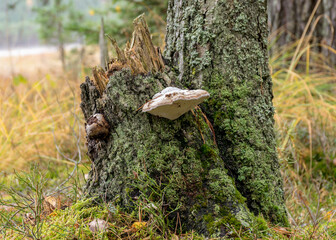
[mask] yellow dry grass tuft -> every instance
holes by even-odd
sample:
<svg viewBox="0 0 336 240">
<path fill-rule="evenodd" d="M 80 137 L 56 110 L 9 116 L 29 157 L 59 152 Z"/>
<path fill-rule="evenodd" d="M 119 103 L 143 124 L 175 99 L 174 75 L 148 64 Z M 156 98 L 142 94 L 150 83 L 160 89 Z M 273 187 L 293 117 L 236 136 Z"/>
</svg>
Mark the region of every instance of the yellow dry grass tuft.
<svg viewBox="0 0 336 240">
<path fill-rule="evenodd" d="M 79 85 L 82 80 L 82 75 L 77 77 L 71 72 L 63 73 L 56 54 L 49 54 L 47 55 L 42 55 L 19 57 L 13 59 L 14 67 L 15 71 L 21 73 L 11 76 L 9 63 L 9 58 L 0 58 L 0 64 L 2 67 L 0 77 L 0 125 L 0 170 L 7 170 L 12 169 L 21 170 L 25 168 L 27 162 L 40 161 L 46 162 L 52 160 L 59 162 L 67 162 L 57 151 L 55 142 L 60 146 L 62 151 L 72 158 L 76 152 L 76 142 L 74 139 L 74 132 L 82 131 L 82 122 L 78 123 L 82 115 L 79 106 L 80 99 L 79 94 Z M 80 142 L 84 145 L 85 139 Z"/>
<path fill-rule="evenodd" d="M 313 146 L 317 147 L 319 141 L 323 145 L 322 141 L 336 133 L 335 129 L 336 125 L 336 99 L 335 95 L 336 91 L 335 85 L 336 81 L 336 69 L 322 63 L 323 57 L 317 54 L 314 56 L 310 50 L 314 46 L 307 46 L 301 51 L 300 55 L 306 58 L 302 62 L 298 62 L 298 69 L 290 70 L 287 68 L 282 67 L 291 57 L 290 53 L 286 58 L 283 53 L 281 58 L 275 57 L 271 59 L 271 65 L 273 70 L 274 96 L 274 104 L 276 108 L 276 113 L 275 118 L 277 126 L 280 130 L 282 142 L 280 146 L 280 155 L 291 143 L 296 150 L 299 146 L 304 156 L 309 156 L 310 160 L 309 169 L 312 169 L 313 151 Z M 300 139 L 295 136 L 295 130 L 299 125 L 301 129 L 306 129 L 308 145 Z M 330 164 L 332 160 L 332 149 L 328 148 L 328 143 L 324 141 L 325 149 L 323 149 Z"/>
<path fill-rule="evenodd" d="M 284 187 L 286 199 L 286 203 L 293 232 L 291 239 L 335 239 L 336 227 L 336 216 L 335 197 L 336 187 L 335 183 L 336 175 L 336 144 L 335 140 L 336 132 L 336 69 L 334 64 L 330 63 L 328 58 L 321 54 L 321 49 L 330 54 L 336 54 L 336 50 L 330 47 L 319 43 L 313 36 L 318 22 L 322 19 L 323 15 L 314 17 L 321 0 L 317 1 L 300 39 L 280 48 L 272 49 L 272 55 L 270 62 L 274 87 L 274 103 L 276 110 L 275 118 L 278 137 L 278 148 L 284 180 Z M 273 34 L 275 40 L 281 33 L 277 32 Z"/>
<path fill-rule="evenodd" d="M 334 200 L 335 184 L 333 183 L 336 176 L 335 166 L 336 162 L 336 149 L 335 145 L 336 127 L 336 68 L 329 63 L 327 58 L 316 51 L 317 47 L 325 47 L 332 53 L 336 53 L 336 51 L 325 46 L 310 43 L 310 37 L 303 36 L 300 40 L 283 47 L 274 52 L 270 60 L 273 81 L 274 103 L 276 110 L 275 121 L 278 135 L 278 148 L 285 184 L 286 203 L 294 233 L 291 237 L 303 237 L 309 239 L 334 239 L 335 226 L 336 220 L 335 216 L 336 210 Z"/>
</svg>

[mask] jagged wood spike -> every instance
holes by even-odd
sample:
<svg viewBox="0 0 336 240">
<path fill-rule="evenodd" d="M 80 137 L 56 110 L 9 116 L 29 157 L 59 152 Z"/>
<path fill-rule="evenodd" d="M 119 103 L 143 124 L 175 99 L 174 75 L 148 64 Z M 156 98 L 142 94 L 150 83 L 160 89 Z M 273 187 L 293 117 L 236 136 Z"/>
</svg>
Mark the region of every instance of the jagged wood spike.
<svg viewBox="0 0 336 240">
<path fill-rule="evenodd" d="M 164 64 L 162 56 L 158 48 L 153 45 L 149 30 L 146 22 L 143 15 L 141 15 L 135 19 L 133 23 L 134 27 L 134 31 L 132 35 L 131 43 L 127 43 L 123 52 L 117 44 L 116 40 L 111 37 L 107 34 L 106 35 L 110 40 L 112 44 L 116 51 L 117 58 L 113 59 L 111 66 L 108 72 L 108 76 L 112 75 L 114 72 L 123 68 L 130 68 L 133 75 L 141 74 L 145 74 L 151 72 L 155 73 L 164 70 Z"/>
<path fill-rule="evenodd" d="M 108 51 L 104 37 L 105 33 L 104 28 L 104 20 L 102 16 L 101 21 L 101 26 L 99 35 L 99 39 L 100 57 L 100 64 L 103 69 L 109 68 L 107 66 L 107 65 L 109 61 L 108 52 Z"/>
<path fill-rule="evenodd" d="M 118 60 L 119 60 L 124 63 L 127 62 L 126 59 L 124 52 L 120 49 L 115 39 L 114 39 L 107 34 L 104 35 L 107 36 L 109 38 L 111 42 L 113 47 L 115 48 L 117 55 Z"/>
</svg>

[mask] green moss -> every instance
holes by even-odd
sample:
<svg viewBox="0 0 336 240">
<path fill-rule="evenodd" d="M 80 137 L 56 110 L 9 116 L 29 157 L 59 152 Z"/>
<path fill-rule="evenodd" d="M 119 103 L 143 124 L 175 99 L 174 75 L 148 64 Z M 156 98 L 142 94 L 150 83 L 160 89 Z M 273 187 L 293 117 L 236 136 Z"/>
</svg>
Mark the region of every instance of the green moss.
<svg viewBox="0 0 336 240">
<path fill-rule="evenodd" d="M 75 238 L 82 239 L 90 239 L 95 238 L 104 239 L 108 239 L 106 235 L 102 232 L 95 234 L 91 232 L 88 225 L 90 221 L 94 220 L 95 218 L 102 219 L 107 219 L 108 212 L 106 208 L 102 206 L 94 206 L 91 199 L 87 199 L 85 200 L 79 201 L 70 207 L 64 210 L 57 210 L 50 216 L 45 220 L 42 226 L 42 235 L 44 239 L 71 239 Z"/>
<path fill-rule="evenodd" d="M 124 71 L 113 75 L 107 87 L 107 96 L 95 100 L 97 109 L 103 109 L 103 113 L 112 128 L 107 142 L 101 141 L 102 146 L 99 151 L 91 172 L 92 176 L 88 182 L 86 192 L 90 195 L 98 195 L 106 201 L 117 201 L 119 205 L 128 211 L 133 211 L 135 199 L 143 198 L 152 201 L 160 201 L 165 207 L 165 212 L 173 211 L 170 221 L 175 224 L 177 219 L 176 211 L 180 212 L 178 217 L 185 223 L 186 229 L 193 229 L 208 232 L 206 225 L 203 221 L 203 216 L 217 211 L 216 206 L 226 207 L 233 217 L 239 215 L 238 221 L 250 222 L 250 215 L 242 197 L 234 185 L 233 179 L 228 175 L 208 125 L 199 111 L 195 111 L 196 117 L 190 112 L 173 121 L 151 115 L 147 113 L 136 112 L 137 108 L 145 102 L 165 85 L 164 80 L 150 76 L 144 77 L 132 77 L 128 72 Z M 89 148 L 89 153 L 95 154 L 96 148 Z M 214 221 L 219 221 L 216 216 Z"/>
<path fill-rule="evenodd" d="M 257 215 L 259 216 L 256 216 L 254 221 L 256 225 L 256 227 L 259 232 L 266 231 L 269 229 L 268 225 L 266 221 L 263 217 L 262 215 Z"/>
<path fill-rule="evenodd" d="M 264 100 L 262 96 L 256 97 L 252 100 L 259 102 L 255 108 L 251 107 L 251 97 L 248 96 L 252 91 L 255 82 L 231 83 L 226 83 L 225 79 L 229 79 L 233 76 L 217 74 L 213 76 L 206 87 L 211 93 L 212 98 L 217 99 L 224 104 L 222 107 L 218 108 L 218 103 L 211 100 L 207 102 L 207 112 L 213 111 L 215 129 L 218 136 L 218 143 L 220 151 L 226 161 L 226 165 L 234 175 L 233 176 L 240 191 L 247 200 L 248 205 L 255 213 L 262 212 L 272 220 L 282 222 L 285 226 L 287 222 L 286 212 L 283 201 L 282 180 L 279 171 L 274 172 L 278 165 L 275 149 L 273 127 L 273 108 Z"/>
<path fill-rule="evenodd" d="M 220 235 L 220 229 L 224 229 L 228 232 L 231 228 L 237 229 L 241 229 L 243 226 L 241 222 L 237 220 L 236 216 L 233 216 L 227 209 L 222 207 L 221 209 L 220 207 L 218 212 L 214 211 L 215 215 L 212 213 L 205 215 L 204 215 L 203 219 L 206 223 L 207 228 L 211 237 L 219 237 Z"/>
<path fill-rule="evenodd" d="M 246 203 L 246 198 L 242 196 L 242 194 L 236 189 L 235 195 L 239 202 L 242 203 Z"/>
</svg>

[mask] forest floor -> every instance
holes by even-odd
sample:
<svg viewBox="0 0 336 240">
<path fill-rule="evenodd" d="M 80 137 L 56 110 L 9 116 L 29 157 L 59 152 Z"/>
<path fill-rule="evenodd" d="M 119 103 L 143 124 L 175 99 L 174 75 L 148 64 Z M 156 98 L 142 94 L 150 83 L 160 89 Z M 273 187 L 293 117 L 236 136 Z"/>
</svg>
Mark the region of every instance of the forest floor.
<svg viewBox="0 0 336 240">
<path fill-rule="evenodd" d="M 83 57 L 75 50 L 67 55 L 67 70 L 63 72 L 57 54 L 46 54 L 11 58 L 0 58 L 0 187 L 0 230 L 5 239 L 16 239 L 20 236 L 30 236 L 36 239 L 178 239 L 203 239 L 195 233 L 181 234 L 178 225 L 173 229 L 169 229 L 168 217 L 161 213 L 146 219 L 146 211 L 139 203 L 139 210 L 129 215 L 124 214 L 117 207 L 106 204 L 93 207 L 90 200 L 79 200 L 86 173 L 90 170 L 90 163 L 86 153 L 83 116 L 79 107 L 80 99 L 80 85 L 86 75 L 91 74 L 90 68 L 98 63 L 97 48 L 87 48 Z M 247 239 L 336 239 L 336 139 L 336 69 L 329 64 L 327 60 L 312 51 L 308 53 L 306 48 L 295 55 L 296 43 L 273 52 L 270 63 L 274 85 L 274 103 L 276 110 L 275 118 L 278 150 L 284 182 L 285 195 L 291 227 L 285 228 L 274 226 L 262 220 L 249 229 L 232 229 L 228 234 L 228 238 Z M 112 215 L 114 220 L 108 224 L 109 232 L 89 230 L 89 222 L 95 219 L 110 220 Z M 299 56 L 306 56 L 304 60 L 300 60 Z"/>
</svg>

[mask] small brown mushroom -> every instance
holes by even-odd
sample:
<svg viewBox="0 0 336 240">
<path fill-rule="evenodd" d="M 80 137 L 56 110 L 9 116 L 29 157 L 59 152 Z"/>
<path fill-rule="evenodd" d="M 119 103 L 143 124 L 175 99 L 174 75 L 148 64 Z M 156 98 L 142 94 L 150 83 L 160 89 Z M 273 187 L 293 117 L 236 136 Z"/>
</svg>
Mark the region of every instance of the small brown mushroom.
<svg viewBox="0 0 336 240">
<path fill-rule="evenodd" d="M 203 90 L 184 90 L 174 87 L 168 87 L 153 96 L 153 99 L 145 104 L 142 109 L 142 112 L 147 112 L 153 115 L 166 118 L 171 120 L 175 120 L 188 111 L 192 109 L 209 97 L 211 95 L 207 91 Z"/>
<path fill-rule="evenodd" d="M 108 135 L 109 131 L 109 125 L 102 114 L 98 113 L 93 115 L 87 120 L 86 127 L 86 132 L 87 136 L 89 139 L 104 138 Z"/>
</svg>

